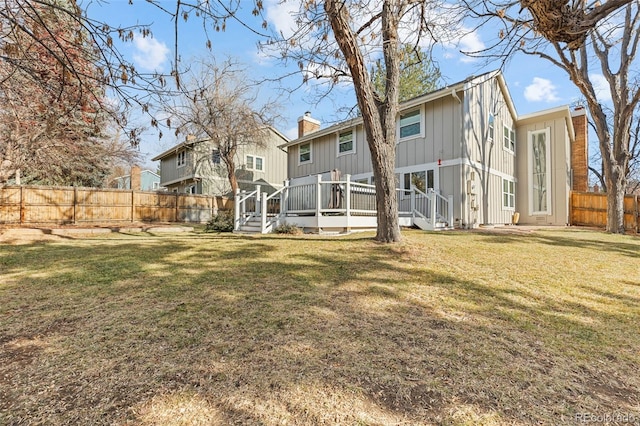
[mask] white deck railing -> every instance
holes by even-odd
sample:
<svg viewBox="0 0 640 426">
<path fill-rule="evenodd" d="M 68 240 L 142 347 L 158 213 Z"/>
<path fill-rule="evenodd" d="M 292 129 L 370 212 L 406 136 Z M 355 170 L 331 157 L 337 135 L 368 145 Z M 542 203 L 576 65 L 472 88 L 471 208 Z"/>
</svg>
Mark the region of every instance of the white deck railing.
<svg viewBox="0 0 640 426">
<path fill-rule="evenodd" d="M 369 226 L 376 217 L 376 199 L 375 186 L 352 182 L 349 175 L 338 181 L 331 180 L 323 181 L 320 174 L 313 179 L 309 178 L 299 179 L 297 184 L 286 180 L 284 187 L 270 195 L 260 191 L 260 186 L 256 186 L 256 191 L 248 193 L 238 191 L 236 195 L 234 231 L 240 230 L 251 222 L 259 225 L 262 233 L 269 233 L 281 223 L 304 223 L 311 227 L 342 227 L 347 228 L 365 226 Z M 435 229 L 436 223 L 446 221 L 452 225 L 452 196 L 448 200 L 431 189 L 425 193 L 415 188 L 396 190 L 399 216 L 409 218 L 420 217 Z"/>
</svg>

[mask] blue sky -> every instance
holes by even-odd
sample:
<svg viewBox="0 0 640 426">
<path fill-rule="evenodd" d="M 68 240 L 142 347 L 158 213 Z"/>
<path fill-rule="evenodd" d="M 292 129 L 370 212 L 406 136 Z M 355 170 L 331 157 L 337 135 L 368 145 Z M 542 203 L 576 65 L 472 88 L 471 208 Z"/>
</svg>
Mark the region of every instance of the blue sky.
<svg viewBox="0 0 640 426">
<path fill-rule="evenodd" d="M 106 4 L 93 3 L 89 8 L 89 16 L 113 25 L 151 24 L 153 38 L 136 37 L 133 42 L 122 46 L 123 53 L 142 71 L 152 71 L 169 72 L 174 53 L 173 22 L 156 8 L 141 0 L 134 0 L 133 7 L 125 0 L 115 0 Z M 257 44 L 260 38 L 235 21 L 228 21 L 225 32 L 209 31 L 213 49 L 208 50 L 201 22 L 197 17 L 191 17 L 190 22 L 180 22 L 179 39 L 179 54 L 184 62 L 212 55 L 220 62 L 229 57 L 242 63 L 250 72 L 250 77 L 257 79 L 281 76 L 284 71 L 282 63 L 259 53 Z M 578 91 L 563 72 L 547 61 L 529 56 L 521 55 L 512 59 L 503 71 L 518 114 L 525 114 L 575 102 L 580 98 Z M 333 92 L 331 96 L 316 105 L 313 84 L 298 91 L 282 103 L 281 120 L 275 126 L 288 137 L 295 138 L 297 129 L 297 119 L 306 111 L 311 111 L 314 118 L 328 124 L 340 119 L 340 115 L 336 112 L 339 107 L 355 105 L 355 98 L 347 86 Z M 470 58 L 459 52 L 478 50 L 486 46 L 495 35 L 492 29 L 485 28 L 438 47 L 436 54 L 446 85 L 497 68 L 498 64 L 483 65 L 480 60 Z M 144 165 L 155 167 L 149 159 L 177 142 L 173 135 L 167 135 L 158 141 L 157 133 L 147 132 L 140 147 Z M 266 0 L 265 5 L 265 17 L 273 28 L 285 31 L 292 21 L 287 12 L 287 4 L 283 5 L 277 0 Z M 260 27 L 261 21 L 249 14 L 253 1 L 247 1 L 246 21 L 256 28 Z M 300 83 L 301 76 L 286 81 L 292 87 Z M 269 94 L 272 88 L 265 84 L 260 90 L 265 94 Z M 167 0 L 162 3 L 175 8 L 175 2 Z"/>
</svg>

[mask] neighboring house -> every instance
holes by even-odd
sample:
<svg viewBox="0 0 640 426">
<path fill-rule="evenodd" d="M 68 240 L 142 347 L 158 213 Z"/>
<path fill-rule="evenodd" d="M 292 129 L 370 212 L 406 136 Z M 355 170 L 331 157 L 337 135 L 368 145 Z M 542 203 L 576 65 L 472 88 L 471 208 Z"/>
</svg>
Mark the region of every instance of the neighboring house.
<svg viewBox="0 0 640 426">
<path fill-rule="evenodd" d="M 517 215 L 521 224 L 566 225 L 569 221 L 569 197 L 571 189 L 587 191 L 587 146 L 586 115 L 583 109 L 573 111 L 565 106 L 521 116 L 517 114 L 502 73 L 494 71 L 446 87 L 402 103 L 397 123 L 396 175 L 398 187 L 404 189 L 416 188 L 427 194 L 431 189 L 450 202 L 447 214 L 455 227 L 470 228 L 482 225 L 510 224 Z M 282 145 L 288 152 L 288 177 L 292 185 L 314 175 L 338 170 L 342 176 L 350 175 L 350 182 L 373 184 L 372 164 L 361 117 L 323 129 L 308 113 L 299 119 L 299 138 Z"/>
<path fill-rule="evenodd" d="M 131 189 L 145 191 L 156 191 L 161 190 L 160 181 L 160 175 L 150 170 L 141 170 L 135 165 L 132 169 L 132 174 L 118 177 L 114 179 L 112 186 L 119 189 Z M 134 184 L 132 189 L 132 175 Z"/>
<path fill-rule="evenodd" d="M 152 159 L 160 162 L 161 185 L 173 192 L 214 195 L 229 195 L 231 191 L 226 168 L 215 145 L 207 140 L 196 140 L 189 136 L 186 141 L 175 146 Z M 272 127 L 266 127 L 263 144 L 248 144 L 239 146 L 235 159 L 236 175 L 240 189 L 253 191 L 256 184 L 261 185 L 262 190 L 266 192 L 273 192 L 282 187 L 287 177 L 287 153 L 278 147 L 289 142 L 287 138 Z"/>
</svg>

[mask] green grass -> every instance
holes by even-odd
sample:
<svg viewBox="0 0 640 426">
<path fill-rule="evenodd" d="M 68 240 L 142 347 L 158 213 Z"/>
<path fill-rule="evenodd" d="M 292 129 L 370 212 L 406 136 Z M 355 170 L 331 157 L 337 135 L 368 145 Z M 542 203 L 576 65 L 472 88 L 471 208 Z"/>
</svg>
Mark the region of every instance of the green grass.
<svg viewBox="0 0 640 426">
<path fill-rule="evenodd" d="M 272 235 L 260 237 L 198 233 L 191 235 L 121 235 L 0 246 L 0 424 L 184 424 L 265 424 L 443 425 L 572 424 L 580 412 L 596 415 L 633 414 L 640 419 L 640 239 L 581 230 L 542 230 L 527 234 L 463 232 L 430 233 L 408 230 L 401 245 L 379 245 L 368 234 L 334 237 Z"/>
</svg>

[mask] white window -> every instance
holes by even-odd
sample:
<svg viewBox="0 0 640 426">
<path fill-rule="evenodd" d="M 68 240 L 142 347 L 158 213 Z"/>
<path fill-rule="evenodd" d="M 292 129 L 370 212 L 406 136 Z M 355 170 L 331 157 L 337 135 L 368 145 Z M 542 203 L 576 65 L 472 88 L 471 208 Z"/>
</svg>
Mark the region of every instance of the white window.
<svg viewBox="0 0 640 426">
<path fill-rule="evenodd" d="M 503 145 L 506 150 L 513 152 L 515 151 L 515 131 L 511 128 L 504 126 L 504 138 Z"/>
<path fill-rule="evenodd" d="M 338 156 L 341 155 L 351 153 L 355 153 L 355 131 L 351 130 L 347 130 L 349 131 L 339 132 L 337 141 L 338 147 Z"/>
<path fill-rule="evenodd" d="M 515 183 L 513 180 L 503 179 L 503 209 L 515 209 Z"/>
<path fill-rule="evenodd" d="M 399 140 L 417 137 L 423 135 L 422 116 L 420 108 L 400 115 L 399 126 Z"/>
<path fill-rule="evenodd" d="M 247 170 L 262 171 L 264 171 L 264 159 L 261 157 L 256 156 L 252 155 L 247 155 L 245 164 Z"/>
<path fill-rule="evenodd" d="M 495 122 L 495 118 L 493 114 L 489 114 L 488 123 L 488 141 L 492 141 L 494 140 Z"/>
<path fill-rule="evenodd" d="M 196 185 L 191 185 L 185 188 L 185 193 L 190 194 L 196 194 Z"/>
<path fill-rule="evenodd" d="M 529 177 L 530 181 L 529 196 L 530 213 L 533 215 L 551 214 L 551 174 L 549 144 L 550 134 L 549 128 L 541 131 L 530 132 L 528 137 L 529 141 Z"/>
<path fill-rule="evenodd" d="M 182 167 L 186 165 L 186 150 L 181 150 L 183 151 L 179 151 L 177 155 L 177 167 Z"/>
<path fill-rule="evenodd" d="M 159 185 L 160 186 L 159 182 L 153 182 L 152 185 L 153 189 L 159 189 Z"/>
<path fill-rule="evenodd" d="M 308 142 L 303 144 L 299 145 L 299 164 L 311 162 L 312 159 L 311 144 L 312 143 Z"/>
</svg>

